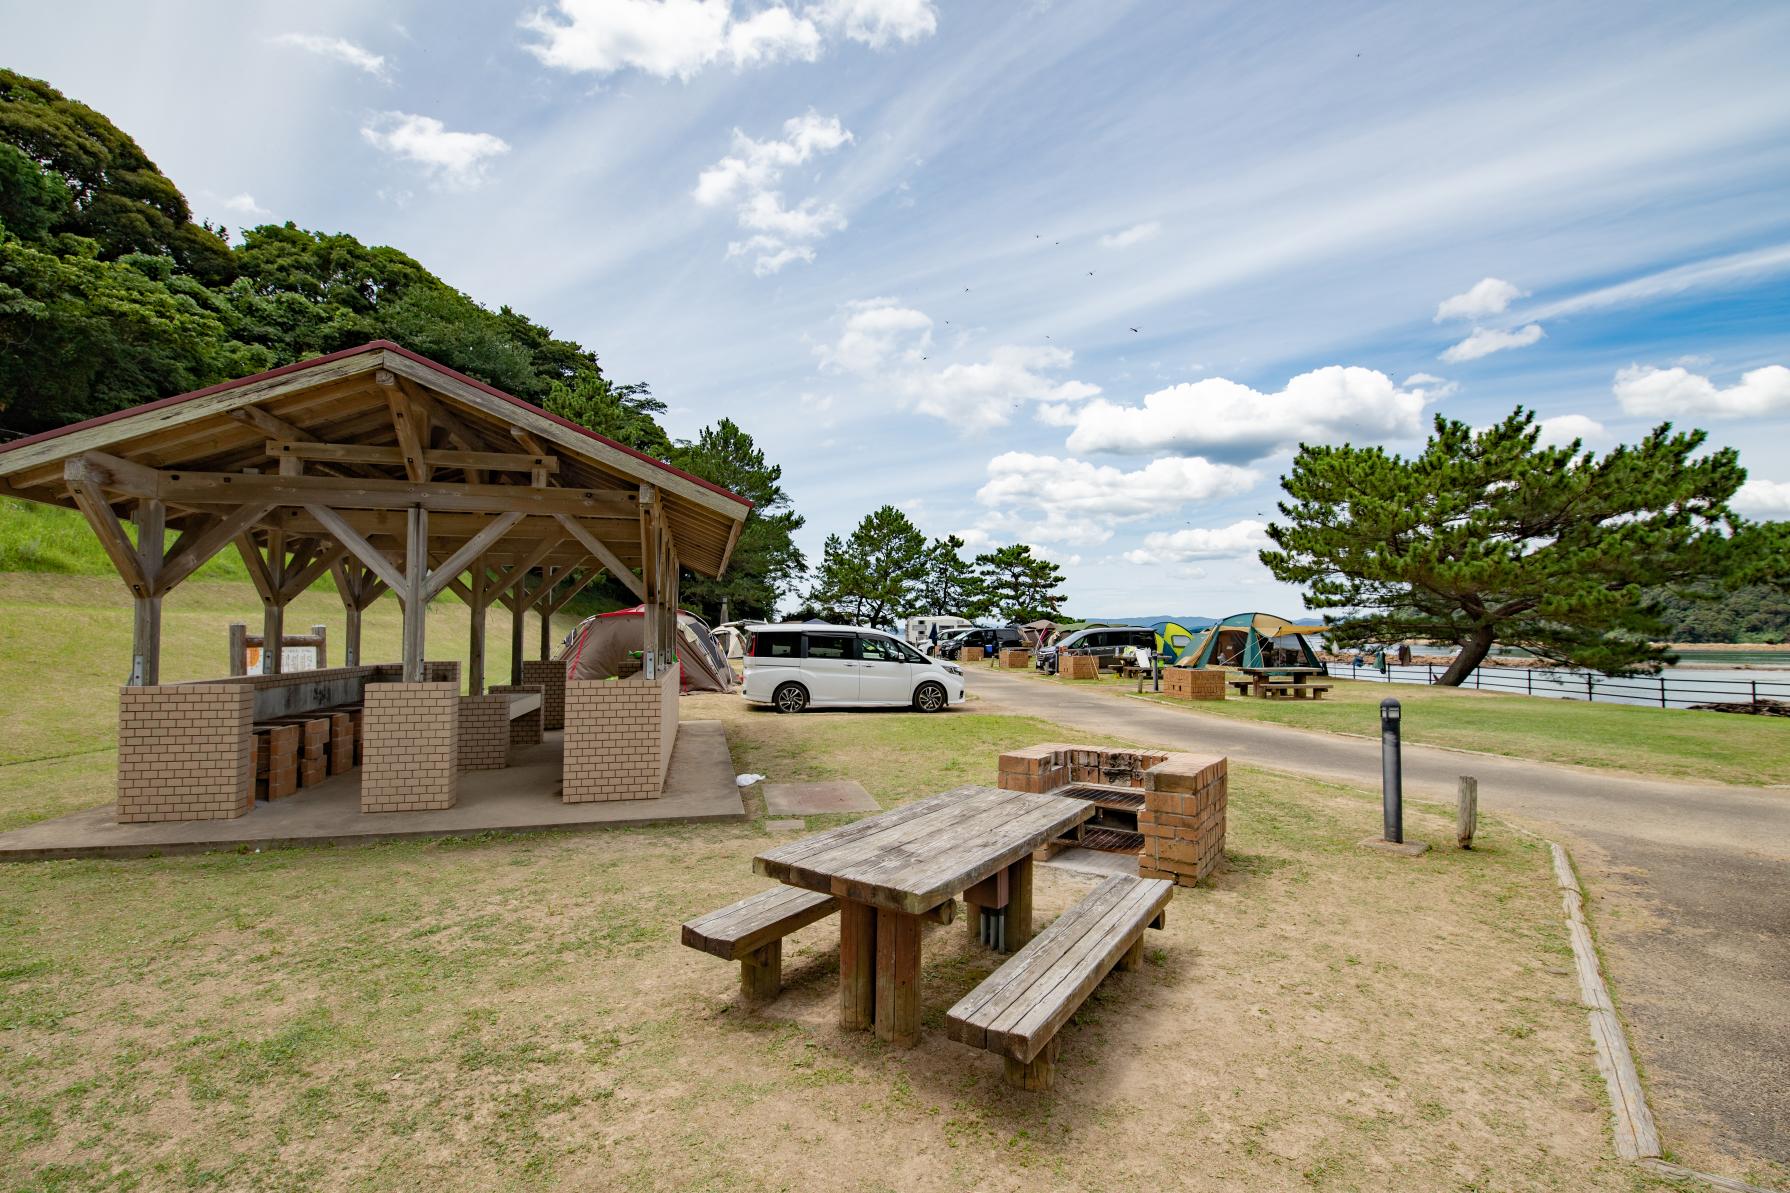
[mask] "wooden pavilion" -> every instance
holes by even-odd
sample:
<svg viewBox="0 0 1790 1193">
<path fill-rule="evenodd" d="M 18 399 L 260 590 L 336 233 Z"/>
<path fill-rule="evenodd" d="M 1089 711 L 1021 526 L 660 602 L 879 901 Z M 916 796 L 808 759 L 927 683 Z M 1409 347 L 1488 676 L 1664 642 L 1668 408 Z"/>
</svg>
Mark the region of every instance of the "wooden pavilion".
<svg viewBox="0 0 1790 1193">
<path fill-rule="evenodd" d="M 132 688 L 160 691 L 161 602 L 165 595 L 222 549 L 240 551 L 264 606 L 264 642 L 282 642 L 286 605 L 329 572 L 345 606 L 345 671 L 368 672 L 360 650 L 360 614 L 388 591 L 404 606 L 401 670 L 374 678 L 411 686 L 441 679 L 425 660 L 425 612 L 430 599 L 452 590 L 471 608 L 468 680 L 472 698 L 485 693 L 485 623 L 493 604 L 511 612 L 512 686 L 522 683 L 524 615 L 542 615 L 542 658 L 550 655 L 549 616 L 605 572 L 631 589 L 649 611 L 641 679 L 660 687 L 675 665 L 678 577 L 682 569 L 714 577 L 724 571 L 751 504 L 731 493 L 389 342 L 379 341 L 0 445 L 0 494 L 80 509 L 132 594 L 136 614 L 125 708 Z M 267 674 L 235 682 L 255 688 L 254 716 L 295 700 L 271 698 L 281 651 L 269 648 Z M 121 735 L 121 815 L 128 743 Z"/>
</svg>

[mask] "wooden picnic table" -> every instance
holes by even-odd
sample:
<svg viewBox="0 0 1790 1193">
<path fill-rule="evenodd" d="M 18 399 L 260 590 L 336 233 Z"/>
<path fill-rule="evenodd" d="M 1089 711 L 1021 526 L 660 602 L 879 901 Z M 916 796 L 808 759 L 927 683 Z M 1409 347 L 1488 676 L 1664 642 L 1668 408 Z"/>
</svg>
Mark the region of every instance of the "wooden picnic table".
<svg viewBox="0 0 1790 1193">
<path fill-rule="evenodd" d="M 840 899 L 840 1013 L 842 1026 L 854 1029 L 874 1028 L 879 1038 L 905 1048 L 918 1042 L 922 919 L 951 922 L 944 910 L 960 893 L 971 892 L 971 935 L 977 933 L 975 906 L 1005 906 L 1007 949 L 1016 951 L 1031 938 L 1032 851 L 1095 814 L 1092 802 L 968 785 L 826 832 L 768 850 L 754 858 L 754 870 L 789 885 L 830 894 Z"/>
</svg>

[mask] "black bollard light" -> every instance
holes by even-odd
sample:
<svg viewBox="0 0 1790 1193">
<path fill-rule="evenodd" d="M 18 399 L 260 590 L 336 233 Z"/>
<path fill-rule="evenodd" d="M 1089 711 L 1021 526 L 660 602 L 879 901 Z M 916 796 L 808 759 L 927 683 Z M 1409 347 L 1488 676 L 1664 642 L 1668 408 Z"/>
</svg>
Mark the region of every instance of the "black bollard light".
<svg viewBox="0 0 1790 1193">
<path fill-rule="evenodd" d="M 1383 840 L 1402 845 L 1402 773 L 1400 723 L 1401 719 L 1401 704 L 1395 699 L 1388 698 L 1380 704 L 1382 739 L 1383 792 Z"/>
</svg>

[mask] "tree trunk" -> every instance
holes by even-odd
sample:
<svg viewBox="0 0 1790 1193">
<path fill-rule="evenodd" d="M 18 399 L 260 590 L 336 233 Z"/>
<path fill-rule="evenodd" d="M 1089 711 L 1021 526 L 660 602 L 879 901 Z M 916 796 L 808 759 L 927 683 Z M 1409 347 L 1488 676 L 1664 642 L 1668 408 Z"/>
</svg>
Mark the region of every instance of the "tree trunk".
<svg viewBox="0 0 1790 1193">
<path fill-rule="evenodd" d="M 1467 641 L 1462 644 L 1460 652 L 1444 673 L 1436 682 L 1440 686 L 1459 687 L 1486 657 L 1495 640 L 1491 627 L 1482 627 Z"/>
</svg>

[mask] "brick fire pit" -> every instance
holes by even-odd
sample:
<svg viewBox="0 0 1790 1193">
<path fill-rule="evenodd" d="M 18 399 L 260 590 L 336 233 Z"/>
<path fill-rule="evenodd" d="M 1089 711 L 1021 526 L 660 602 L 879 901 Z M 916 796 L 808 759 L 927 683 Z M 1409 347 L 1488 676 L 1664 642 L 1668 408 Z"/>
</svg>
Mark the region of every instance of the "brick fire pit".
<svg viewBox="0 0 1790 1193">
<path fill-rule="evenodd" d="M 1077 828 L 1075 837 L 1054 842 L 1138 855 L 1140 876 L 1169 879 L 1190 887 L 1212 872 L 1223 855 L 1229 760 L 1222 756 L 1187 753 L 1150 753 L 1048 742 L 1001 755 L 998 785 L 1004 789 L 1088 799 L 1101 809 L 1094 822 Z"/>
</svg>

